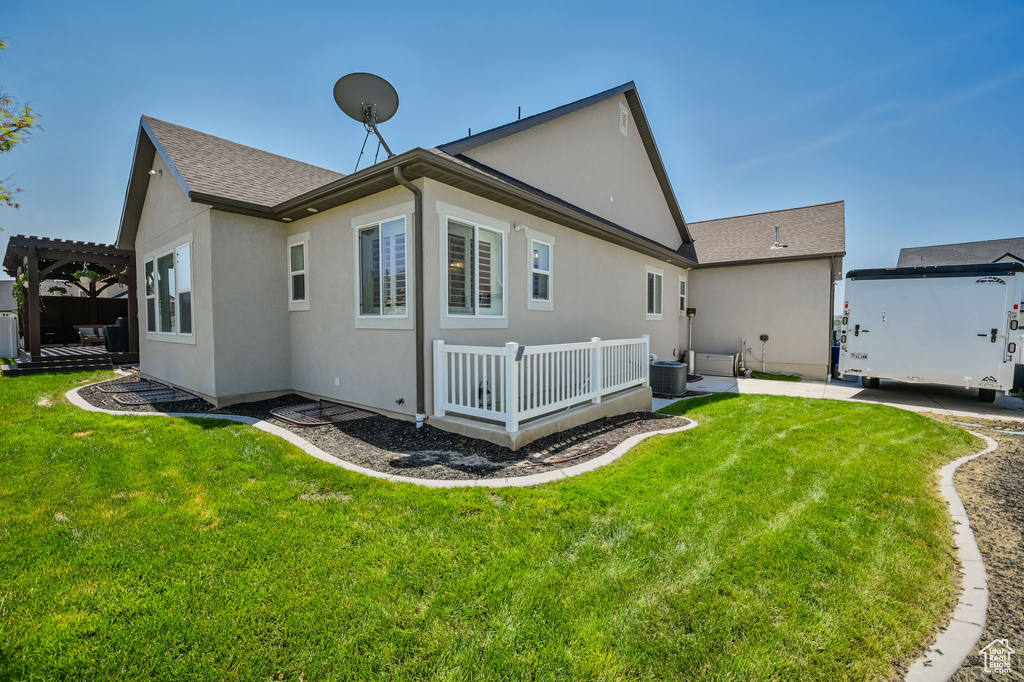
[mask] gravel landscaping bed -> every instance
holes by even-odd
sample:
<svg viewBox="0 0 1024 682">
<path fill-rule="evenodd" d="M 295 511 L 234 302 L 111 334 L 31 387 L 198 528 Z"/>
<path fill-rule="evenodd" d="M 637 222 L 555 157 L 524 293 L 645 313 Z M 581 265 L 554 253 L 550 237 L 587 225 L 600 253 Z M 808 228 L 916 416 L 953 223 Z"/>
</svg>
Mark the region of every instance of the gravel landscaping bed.
<svg viewBox="0 0 1024 682">
<path fill-rule="evenodd" d="M 323 426 L 300 427 L 273 416 L 269 412 L 274 408 L 310 402 L 305 398 L 292 394 L 269 400 L 239 404 L 219 409 L 200 399 L 148 406 L 124 406 L 114 401 L 112 396 L 91 386 L 79 390 L 79 395 L 92 405 L 112 410 L 146 412 L 205 412 L 256 417 L 292 431 L 335 457 L 376 471 L 409 477 L 446 480 L 500 478 L 524 476 L 577 465 L 606 453 L 631 436 L 652 431 L 683 427 L 691 422 L 686 418 L 643 411 L 605 418 L 537 440 L 516 451 L 487 442 L 447 432 L 427 425 L 417 430 L 414 423 L 376 415 L 370 417 Z M 137 374 L 107 383 L 139 381 Z"/>
<path fill-rule="evenodd" d="M 960 467 L 955 474 L 955 484 L 966 509 L 987 570 L 990 594 L 988 614 L 984 632 L 974 652 L 951 680 L 962 682 L 973 680 L 1024 680 L 1024 536 L 1024 422 L 935 416 L 942 421 L 972 423 L 975 427 L 957 425 L 994 438 L 999 444 L 997 449 Z M 1011 674 L 990 675 L 984 672 L 984 658 L 976 651 L 994 640 L 1006 638 L 1018 654 L 1014 657 Z M 996 429 L 1023 432 L 1019 434 L 1002 433 Z"/>
</svg>

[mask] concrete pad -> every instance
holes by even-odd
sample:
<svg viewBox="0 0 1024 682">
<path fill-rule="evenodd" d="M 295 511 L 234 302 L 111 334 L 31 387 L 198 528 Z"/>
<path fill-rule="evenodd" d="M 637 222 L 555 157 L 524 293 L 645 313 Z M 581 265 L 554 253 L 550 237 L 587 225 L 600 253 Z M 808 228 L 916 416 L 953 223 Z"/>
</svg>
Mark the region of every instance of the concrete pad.
<svg viewBox="0 0 1024 682">
<path fill-rule="evenodd" d="M 980 626 L 959 621 L 951 621 L 949 627 L 940 633 L 936 642 L 922 657 L 915 662 L 904 678 L 906 682 L 937 682 L 947 680 L 955 674 L 972 651 L 982 632 Z"/>
</svg>

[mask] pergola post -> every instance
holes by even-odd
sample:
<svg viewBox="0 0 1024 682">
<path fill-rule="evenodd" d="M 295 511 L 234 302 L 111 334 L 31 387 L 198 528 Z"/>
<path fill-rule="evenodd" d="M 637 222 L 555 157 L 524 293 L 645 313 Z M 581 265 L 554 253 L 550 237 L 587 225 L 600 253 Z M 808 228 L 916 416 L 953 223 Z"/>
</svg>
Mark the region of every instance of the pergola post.
<svg viewBox="0 0 1024 682">
<path fill-rule="evenodd" d="M 25 312 L 26 318 L 25 330 L 28 343 L 28 351 L 33 360 L 41 356 L 41 333 L 39 261 L 37 255 L 36 247 L 29 245 L 27 259 L 27 285 L 26 308 Z"/>
</svg>

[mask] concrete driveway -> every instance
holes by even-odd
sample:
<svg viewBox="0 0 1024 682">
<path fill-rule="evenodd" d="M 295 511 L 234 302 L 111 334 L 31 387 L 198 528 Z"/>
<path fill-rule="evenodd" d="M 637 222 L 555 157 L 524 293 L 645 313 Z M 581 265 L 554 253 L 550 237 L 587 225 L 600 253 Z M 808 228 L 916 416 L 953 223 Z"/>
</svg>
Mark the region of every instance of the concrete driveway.
<svg viewBox="0 0 1024 682">
<path fill-rule="evenodd" d="M 995 403 L 983 403 L 978 400 L 977 390 L 941 386 L 882 381 L 878 389 L 863 389 L 858 381 L 819 382 L 809 381 L 794 382 L 768 381 L 749 378 L 706 377 L 701 381 L 688 384 L 688 390 L 714 393 L 727 392 L 746 394 L 761 394 L 857 401 L 884 404 L 919 412 L 933 412 L 954 416 L 1005 419 L 1024 421 L 1024 400 L 998 394 Z M 676 401 L 656 398 L 653 405 L 655 410 Z"/>
</svg>

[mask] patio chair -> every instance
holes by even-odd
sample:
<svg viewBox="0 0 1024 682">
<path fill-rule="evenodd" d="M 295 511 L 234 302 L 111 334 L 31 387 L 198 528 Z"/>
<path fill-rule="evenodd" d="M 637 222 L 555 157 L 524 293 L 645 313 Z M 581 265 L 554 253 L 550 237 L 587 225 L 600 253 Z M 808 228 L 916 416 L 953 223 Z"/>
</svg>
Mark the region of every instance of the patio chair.
<svg viewBox="0 0 1024 682">
<path fill-rule="evenodd" d="M 105 338 L 102 330 L 103 326 L 85 325 L 75 325 L 75 329 L 78 331 L 81 344 L 87 346 L 105 344 Z"/>
</svg>

